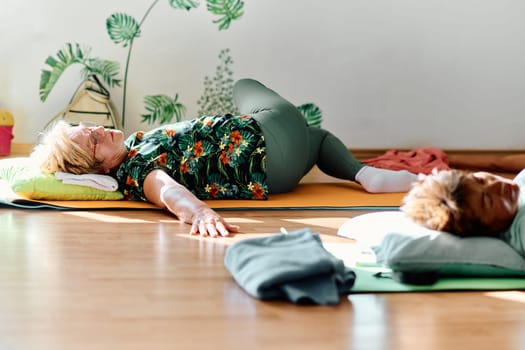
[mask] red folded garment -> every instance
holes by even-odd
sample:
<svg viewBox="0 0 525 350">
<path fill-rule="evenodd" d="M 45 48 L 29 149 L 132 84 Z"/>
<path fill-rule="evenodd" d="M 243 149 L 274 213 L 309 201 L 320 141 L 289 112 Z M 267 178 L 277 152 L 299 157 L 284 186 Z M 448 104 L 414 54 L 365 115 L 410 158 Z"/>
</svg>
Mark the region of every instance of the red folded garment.
<svg viewBox="0 0 525 350">
<path fill-rule="evenodd" d="M 446 170 L 450 169 L 447 155 L 440 148 L 428 147 L 409 151 L 389 150 L 382 155 L 377 157 L 364 160 L 363 163 L 379 168 L 394 170 L 406 170 L 416 174 L 418 173 L 429 174 L 435 168 L 439 170 Z"/>
</svg>

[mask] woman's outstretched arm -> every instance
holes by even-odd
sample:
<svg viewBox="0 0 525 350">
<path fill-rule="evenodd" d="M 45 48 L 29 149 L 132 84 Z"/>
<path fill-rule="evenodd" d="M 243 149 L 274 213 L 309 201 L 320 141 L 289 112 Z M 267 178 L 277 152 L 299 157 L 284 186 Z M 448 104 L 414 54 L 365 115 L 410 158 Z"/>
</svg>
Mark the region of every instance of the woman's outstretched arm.
<svg viewBox="0 0 525 350">
<path fill-rule="evenodd" d="M 227 236 L 231 232 L 239 232 L 239 226 L 229 224 L 218 214 L 205 203 L 193 195 L 190 191 L 170 177 L 167 173 L 159 169 L 155 169 L 146 176 L 144 183 L 144 192 L 147 199 L 154 204 L 160 207 L 168 210 L 175 215 L 182 221 L 191 225 L 190 234 L 199 234 L 203 236 Z"/>
<path fill-rule="evenodd" d="M 448 155 L 449 165 L 453 168 L 461 169 L 480 170 L 500 172 L 508 172 L 517 173 L 524 169 L 525 169 L 525 154 L 520 154 L 503 156 L 485 155 Z"/>
</svg>

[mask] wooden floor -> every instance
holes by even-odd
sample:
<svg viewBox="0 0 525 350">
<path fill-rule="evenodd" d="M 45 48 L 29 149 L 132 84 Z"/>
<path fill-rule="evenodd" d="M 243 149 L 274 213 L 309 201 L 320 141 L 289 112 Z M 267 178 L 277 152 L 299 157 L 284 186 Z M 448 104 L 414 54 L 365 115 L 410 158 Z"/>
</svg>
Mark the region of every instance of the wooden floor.
<svg viewBox="0 0 525 350">
<path fill-rule="evenodd" d="M 324 242 L 345 247 L 353 242 L 336 236 L 337 228 L 352 216 L 364 212 L 344 211 L 229 211 L 221 213 L 231 221 L 241 225 L 242 233 L 230 238 L 211 239 L 188 236 L 189 227 L 160 211 L 56 211 L 0 209 L 0 349 L 14 350 L 141 349 L 386 349 L 420 350 L 481 349 L 525 349 L 525 293 L 520 291 L 500 292 L 457 292 L 370 294 L 353 294 L 342 297 L 340 305 L 333 307 L 297 306 L 284 302 L 263 302 L 254 299 L 241 290 L 224 267 L 223 258 L 227 246 L 238 240 L 276 233 L 281 226 L 289 229 L 309 227 L 321 234 Z M 306 178 L 317 182 L 317 176 Z"/>
</svg>

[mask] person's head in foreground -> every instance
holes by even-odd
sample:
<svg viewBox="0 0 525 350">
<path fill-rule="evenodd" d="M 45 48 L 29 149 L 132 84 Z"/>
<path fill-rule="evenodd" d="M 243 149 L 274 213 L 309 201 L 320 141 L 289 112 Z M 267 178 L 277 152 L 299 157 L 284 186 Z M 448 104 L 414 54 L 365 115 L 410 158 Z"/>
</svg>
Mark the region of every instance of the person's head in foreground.
<svg viewBox="0 0 525 350">
<path fill-rule="evenodd" d="M 63 121 L 60 121 L 43 135 L 41 142 L 35 148 L 32 155 L 40 165 L 43 170 L 47 172 L 52 173 L 59 171 L 76 174 L 95 173 L 107 174 L 124 160 L 127 154 L 127 149 L 124 143 L 124 136 L 121 130 L 107 129 L 101 126 L 94 126 L 87 124 L 83 124 L 76 126 L 72 126 Z"/>
<path fill-rule="evenodd" d="M 446 170 L 442 171 L 435 171 L 429 175 L 422 175 L 405 197 L 401 209 L 404 213 L 417 223 L 431 229 L 448 232 L 462 237 L 477 236 L 497 236 L 511 224 L 518 210 L 519 186 L 509 179 L 486 172 L 469 173 L 458 170 Z"/>
</svg>

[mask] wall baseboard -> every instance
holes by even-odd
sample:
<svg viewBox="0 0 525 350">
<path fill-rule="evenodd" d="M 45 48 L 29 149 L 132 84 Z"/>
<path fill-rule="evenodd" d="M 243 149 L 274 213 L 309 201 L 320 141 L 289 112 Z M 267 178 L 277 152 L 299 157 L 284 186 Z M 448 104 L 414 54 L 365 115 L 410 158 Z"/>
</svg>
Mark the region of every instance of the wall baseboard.
<svg viewBox="0 0 525 350">
<path fill-rule="evenodd" d="M 26 156 L 30 154 L 34 145 L 32 144 L 22 144 L 15 143 L 11 144 L 11 152 L 10 157 L 17 156 Z"/>
<path fill-rule="evenodd" d="M 466 150 L 457 149 L 453 150 L 443 150 L 448 154 L 482 155 L 497 155 L 502 156 L 516 154 L 525 154 L 525 149 L 521 150 L 492 150 L 488 149 L 470 150 L 472 149 Z M 362 160 L 376 157 L 381 155 L 385 153 L 388 149 L 349 149 L 357 159 Z M 11 146 L 11 152 L 10 157 L 21 156 L 25 156 L 29 155 L 34 145 L 32 144 L 23 144 L 13 143 Z M 408 150 L 399 150 L 402 151 L 410 151 Z"/>
<path fill-rule="evenodd" d="M 519 154 L 525 154 L 525 149 L 521 150 L 511 149 L 513 150 L 503 150 L 481 149 L 453 149 L 449 150 L 444 150 L 445 153 L 450 155 L 454 154 L 469 155 L 488 155 L 503 156 Z M 349 149 L 357 159 L 362 160 L 377 157 L 384 154 L 388 149 L 353 149 Z M 409 150 L 399 149 L 399 151 L 411 151 Z"/>
</svg>

